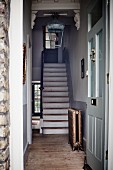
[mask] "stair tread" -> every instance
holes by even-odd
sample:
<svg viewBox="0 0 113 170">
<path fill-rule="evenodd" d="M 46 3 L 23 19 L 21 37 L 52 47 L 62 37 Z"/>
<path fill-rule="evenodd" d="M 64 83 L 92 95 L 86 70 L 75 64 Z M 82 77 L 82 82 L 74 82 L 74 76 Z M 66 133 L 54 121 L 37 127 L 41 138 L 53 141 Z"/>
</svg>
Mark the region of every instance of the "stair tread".
<svg viewBox="0 0 113 170">
<path fill-rule="evenodd" d="M 46 66 L 44 65 L 45 70 L 46 68 L 49 69 L 66 69 L 66 66 L 53 66 L 55 67 L 50 66 Z"/>
<path fill-rule="evenodd" d="M 70 109 L 68 108 L 70 107 L 65 107 L 67 108 L 60 108 L 60 110 Z M 51 108 L 50 111 L 52 109 L 59 110 L 59 108 Z M 45 108 L 44 110 L 49 110 L 49 108 Z"/>
<path fill-rule="evenodd" d="M 53 103 L 57 104 L 55 103 L 60 104 L 68 104 L 70 102 L 42 102 L 44 103 L 48 104 L 46 103 L 50 104 L 48 103 L 55 104 Z"/>
<path fill-rule="evenodd" d="M 42 127 L 42 129 L 68 129 L 68 127 Z"/>
<path fill-rule="evenodd" d="M 47 116 L 67 116 L 67 114 L 63 114 L 61 113 L 62 114 L 57 113 L 59 114 L 53 114 L 51 113 L 49 114 L 46 113 L 42 115 Z"/>
<path fill-rule="evenodd" d="M 45 67 L 50 66 L 48 67 L 52 66 L 50 67 L 56 67 L 54 66 L 59 67 L 65 67 L 67 65 L 64 63 L 44 63 L 44 66 L 47 66 Z"/>
<path fill-rule="evenodd" d="M 44 96 L 42 97 L 45 98 L 70 98 L 67 96 L 58 97 L 56 96 L 46 96 L 48 97 Z"/>
<path fill-rule="evenodd" d="M 67 90 L 62 89 L 57 91 L 58 90 L 54 88 L 54 90 L 50 89 L 48 90 L 46 86 L 46 89 L 44 85 L 44 89 L 43 92 L 49 92 L 50 94 L 50 92 L 54 93 L 55 91 L 57 93 L 66 92 L 67 94 L 68 90 L 66 89 Z M 62 88 L 64 88 L 63 86 Z"/>
<path fill-rule="evenodd" d="M 44 68 L 44 73 L 67 73 L 65 68 L 61 69 L 63 68 Z"/>
<path fill-rule="evenodd" d="M 63 81 L 65 80 L 61 81 L 45 81 L 45 80 L 42 82 L 46 82 L 57 83 L 55 82 L 59 83 L 63 83 L 68 81 L 67 80 Z"/>
<path fill-rule="evenodd" d="M 68 120 L 42 120 L 45 122 L 68 122 Z"/>
<path fill-rule="evenodd" d="M 68 90 L 62 91 L 58 90 L 60 91 L 56 91 L 48 90 L 50 91 L 46 90 L 43 90 L 43 92 L 68 92 Z"/>
<path fill-rule="evenodd" d="M 55 102 L 51 101 L 47 102 L 48 101 L 43 101 L 44 104 L 59 104 L 58 101 L 53 101 Z M 69 104 L 69 101 L 67 102 L 60 101 L 60 104 Z"/>
<path fill-rule="evenodd" d="M 67 82 L 44 82 L 44 85 L 43 83 L 44 87 L 58 87 L 56 86 L 61 87 L 67 87 Z"/>
<path fill-rule="evenodd" d="M 44 86 L 44 90 L 42 91 L 62 91 L 60 92 L 64 91 L 68 91 L 68 86 L 66 87 L 62 87 L 58 86 L 60 87 L 56 86 L 58 87 L 52 86 L 54 87 L 50 86 L 52 87 L 48 87 Z"/>
<path fill-rule="evenodd" d="M 57 108 L 45 108 L 42 110 L 56 110 Z M 58 109 L 63 110 L 64 109 L 68 110 L 70 108 L 68 107 L 66 108 L 59 108 Z"/>
<path fill-rule="evenodd" d="M 54 76 L 58 78 L 58 77 L 62 78 L 60 77 L 67 77 L 65 74 L 65 76 L 61 74 L 62 75 L 53 75 L 56 73 L 54 73 L 50 75 L 49 76 L 44 74 L 44 77 L 47 77 L 45 78 L 50 77 L 54 77 Z"/>
</svg>

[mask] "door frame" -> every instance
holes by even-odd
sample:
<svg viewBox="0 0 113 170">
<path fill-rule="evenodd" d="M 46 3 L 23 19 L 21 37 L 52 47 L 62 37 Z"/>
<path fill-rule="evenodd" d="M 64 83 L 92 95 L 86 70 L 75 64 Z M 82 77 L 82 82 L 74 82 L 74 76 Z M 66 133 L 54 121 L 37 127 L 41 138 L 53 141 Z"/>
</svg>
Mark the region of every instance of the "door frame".
<svg viewBox="0 0 113 170">
<path fill-rule="evenodd" d="M 31 35 L 27 34 L 27 51 L 26 49 L 27 53 L 27 140 L 29 141 L 26 141 L 30 144 L 32 144 L 32 50 L 31 45 L 30 36 Z"/>
<path fill-rule="evenodd" d="M 11 0 L 10 7 L 10 21 L 9 34 L 10 54 L 10 63 L 9 76 L 10 96 L 10 170 L 24 170 L 24 161 L 23 142 L 23 0 L 21 1 L 15 0 Z M 15 42 L 16 39 L 16 44 Z"/>
<path fill-rule="evenodd" d="M 112 0 L 108 1 L 110 2 L 110 19 L 109 17 L 110 24 L 110 28 L 109 32 L 110 30 L 109 43 L 110 41 L 109 48 L 109 58 L 110 62 L 108 63 L 110 63 L 109 70 L 109 75 L 110 73 L 109 78 L 109 119 L 108 117 L 109 121 L 108 128 L 109 129 L 108 138 L 108 169 L 113 170 L 113 134 L 112 136 L 113 132 L 113 2 Z"/>
<path fill-rule="evenodd" d="M 110 65 L 109 60 L 110 59 L 109 52 L 109 5 L 108 0 L 105 0 L 104 11 L 105 11 L 104 13 L 104 17 L 106 18 L 105 22 L 106 21 L 104 24 L 105 30 L 105 131 L 104 146 L 104 157 L 105 155 L 104 164 L 104 170 L 107 170 L 108 168 L 108 161 L 107 157 L 108 157 L 107 153 L 108 149 L 108 130 L 109 118 L 108 114 L 109 116 L 109 63 Z"/>
</svg>

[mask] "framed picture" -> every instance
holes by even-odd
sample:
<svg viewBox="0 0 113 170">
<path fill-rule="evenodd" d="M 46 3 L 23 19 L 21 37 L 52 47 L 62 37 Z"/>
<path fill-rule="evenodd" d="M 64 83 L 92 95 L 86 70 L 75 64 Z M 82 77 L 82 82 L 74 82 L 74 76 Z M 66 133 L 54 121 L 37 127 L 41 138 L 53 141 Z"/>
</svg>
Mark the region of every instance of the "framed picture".
<svg viewBox="0 0 113 170">
<path fill-rule="evenodd" d="M 85 74 L 84 63 L 84 57 L 81 61 L 81 78 L 84 78 Z"/>
<path fill-rule="evenodd" d="M 23 47 L 23 84 L 25 84 L 26 78 L 26 69 L 27 65 L 26 54 L 26 44 L 24 42 Z"/>
</svg>

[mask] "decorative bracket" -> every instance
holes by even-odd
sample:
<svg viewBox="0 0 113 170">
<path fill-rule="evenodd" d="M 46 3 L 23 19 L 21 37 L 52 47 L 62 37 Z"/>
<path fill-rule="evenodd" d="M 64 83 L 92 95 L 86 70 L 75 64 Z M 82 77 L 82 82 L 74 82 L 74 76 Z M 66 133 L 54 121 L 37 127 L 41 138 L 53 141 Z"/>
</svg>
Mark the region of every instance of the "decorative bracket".
<svg viewBox="0 0 113 170">
<path fill-rule="evenodd" d="M 34 22 L 36 18 L 36 13 L 39 11 L 32 11 L 31 22 L 31 28 L 33 29 L 35 22 Z"/>
<path fill-rule="evenodd" d="M 78 31 L 80 27 L 80 10 L 74 10 L 75 16 L 74 17 L 75 25 L 77 28 Z"/>
</svg>

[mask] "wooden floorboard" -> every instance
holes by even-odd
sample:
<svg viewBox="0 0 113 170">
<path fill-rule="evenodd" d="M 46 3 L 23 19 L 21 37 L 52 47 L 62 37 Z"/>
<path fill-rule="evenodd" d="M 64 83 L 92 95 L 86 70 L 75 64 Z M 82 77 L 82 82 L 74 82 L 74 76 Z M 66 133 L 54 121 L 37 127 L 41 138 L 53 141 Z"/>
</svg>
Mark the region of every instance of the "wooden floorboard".
<svg viewBox="0 0 113 170">
<path fill-rule="evenodd" d="M 83 170 L 84 158 L 84 152 L 82 151 L 73 151 L 68 143 L 68 136 L 66 135 L 39 135 L 35 130 L 35 132 L 33 135 L 33 144 L 29 146 L 28 153 L 28 161 L 27 159 L 25 170 Z"/>
</svg>

